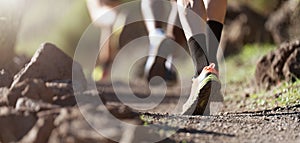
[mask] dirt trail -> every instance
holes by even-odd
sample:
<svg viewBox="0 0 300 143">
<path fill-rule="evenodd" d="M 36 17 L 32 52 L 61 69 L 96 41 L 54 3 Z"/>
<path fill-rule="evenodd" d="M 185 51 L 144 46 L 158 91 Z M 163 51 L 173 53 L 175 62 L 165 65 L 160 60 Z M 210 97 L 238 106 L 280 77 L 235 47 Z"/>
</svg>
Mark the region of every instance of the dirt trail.
<svg viewBox="0 0 300 143">
<path fill-rule="evenodd" d="M 180 109 L 175 109 L 176 104 L 183 104 L 178 102 L 179 100 L 179 96 L 175 90 L 179 88 L 173 88 L 173 92 L 167 93 L 162 103 L 151 111 L 143 114 L 145 119 L 149 124 L 153 124 L 163 126 L 177 132 L 167 140 L 162 142 L 240 142 L 300 142 L 300 105 L 282 108 L 278 107 L 271 110 L 254 111 L 240 112 L 223 112 L 218 115 L 208 116 L 182 116 L 178 114 L 172 114 L 169 109 L 180 111 Z M 141 84 L 136 84 L 132 87 L 134 93 L 136 93 L 140 96 L 147 96 L 147 90 L 145 90 L 145 86 L 141 86 Z M 105 95 L 109 95 L 107 102 L 116 102 L 113 99 L 113 94 L 110 92 L 112 88 L 108 86 L 103 89 Z M 99 86 L 99 88 L 103 88 L 103 86 Z M 168 133 L 168 129 L 164 131 Z M 184 98 L 186 101 L 187 97 Z M 222 110 L 226 111 L 226 109 Z M 182 95 L 187 96 L 189 95 Z"/>
<path fill-rule="evenodd" d="M 152 123 L 157 124 L 164 124 L 168 123 L 177 126 L 186 126 L 183 128 L 179 128 L 179 130 L 173 135 L 169 138 L 177 142 L 183 141 L 190 142 L 284 142 L 282 141 L 291 142 L 299 142 L 300 138 L 300 131 L 299 127 L 300 117 L 300 107 L 295 107 L 290 109 L 284 108 L 279 110 L 273 111 L 247 112 L 249 113 L 232 113 L 224 115 L 202 117 L 200 116 L 174 116 L 170 115 L 148 114 L 145 115 L 153 117 Z M 206 122 L 202 120 L 211 119 L 211 122 Z"/>
</svg>

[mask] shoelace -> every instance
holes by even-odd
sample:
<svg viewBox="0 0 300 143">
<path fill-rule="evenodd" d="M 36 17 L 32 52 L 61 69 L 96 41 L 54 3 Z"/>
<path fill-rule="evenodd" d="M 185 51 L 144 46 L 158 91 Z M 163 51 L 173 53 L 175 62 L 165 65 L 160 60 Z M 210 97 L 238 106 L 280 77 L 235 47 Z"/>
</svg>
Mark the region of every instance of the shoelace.
<svg viewBox="0 0 300 143">
<path fill-rule="evenodd" d="M 216 64 L 212 63 L 208 66 L 204 67 L 203 71 L 205 71 L 207 73 L 212 73 L 218 76 L 219 76 L 219 74 L 217 70 L 215 69 L 215 65 Z"/>
<path fill-rule="evenodd" d="M 193 80 L 198 80 L 200 81 L 205 79 L 208 75 L 209 74 L 213 74 L 217 76 L 218 78 L 219 76 L 218 72 L 215 68 L 215 64 L 213 63 L 212 62 L 209 66 L 205 66 L 199 75 L 200 76 L 194 77 L 193 76 Z"/>
</svg>

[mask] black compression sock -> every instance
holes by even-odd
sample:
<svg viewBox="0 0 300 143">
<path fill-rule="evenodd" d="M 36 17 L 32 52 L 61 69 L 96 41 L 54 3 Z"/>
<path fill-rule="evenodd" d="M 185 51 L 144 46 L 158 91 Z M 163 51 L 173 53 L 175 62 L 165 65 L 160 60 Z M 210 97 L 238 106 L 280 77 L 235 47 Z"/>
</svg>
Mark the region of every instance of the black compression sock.
<svg viewBox="0 0 300 143">
<path fill-rule="evenodd" d="M 219 22 L 211 20 L 209 20 L 208 22 L 207 20 L 208 30 L 207 28 L 208 36 L 208 58 L 209 62 L 215 63 L 216 65 L 216 69 L 218 70 L 217 53 L 219 45 L 219 44 L 221 37 L 223 28 L 223 24 Z"/>
<path fill-rule="evenodd" d="M 188 44 L 190 52 L 190 53 L 192 57 L 195 68 L 196 66 L 195 72 L 195 76 L 198 76 L 204 67 L 209 65 L 208 58 L 207 60 L 206 53 L 207 49 L 206 48 L 206 38 L 205 34 L 198 34 L 193 36 L 188 40 Z"/>
</svg>

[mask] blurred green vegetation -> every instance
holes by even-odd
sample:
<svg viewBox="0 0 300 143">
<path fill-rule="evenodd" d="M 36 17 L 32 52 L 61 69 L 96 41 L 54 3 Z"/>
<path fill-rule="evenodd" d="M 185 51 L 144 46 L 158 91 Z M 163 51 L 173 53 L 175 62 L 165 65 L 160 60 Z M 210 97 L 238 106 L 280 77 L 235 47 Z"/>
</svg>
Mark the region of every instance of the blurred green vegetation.
<svg viewBox="0 0 300 143">
<path fill-rule="evenodd" d="M 227 2 L 234 3 L 238 3 L 245 4 L 249 6 L 255 10 L 257 12 L 267 16 L 273 11 L 277 8 L 280 3 L 284 1 L 282 0 L 230 0 Z"/>
<path fill-rule="evenodd" d="M 245 45 L 240 53 L 236 55 L 231 56 L 227 58 L 226 59 L 226 73 L 225 73 L 227 78 L 226 82 L 229 83 L 236 82 L 240 82 L 247 81 L 251 80 L 254 76 L 256 64 L 259 58 L 260 58 L 270 51 L 275 48 L 275 46 L 271 44 L 254 44 L 250 45 Z"/>
<path fill-rule="evenodd" d="M 63 49 L 64 49 L 64 51 L 70 55 L 74 55 L 74 52 L 79 40 L 81 36 L 87 27 L 91 22 L 91 20 L 89 16 L 87 8 L 85 5 L 85 1 L 81 0 L 80 1 L 76 1 L 71 8 L 70 11 L 67 12 L 65 16 L 66 18 L 62 20 L 49 36 L 48 39 Z"/>
<path fill-rule="evenodd" d="M 87 8 L 85 0 L 81 0 L 77 1 L 73 1 L 69 2 L 71 4 L 64 13 L 62 13 L 59 15 L 55 15 L 52 17 L 56 17 L 59 19 L 58 22 L 54 22 L 55 25 L 50 26 L 45 26 L 47 33 L 33 31 L 30 36 L 30 38 L 26 37 L 19 37 L 19 39 L 16 48 L 16 53 L 20 54 L 24 53 L 29 56 L 32 56 L 41 43 L 46 42 L 50 42 L 56 45 L 70 56 L 73 57 L 75 49 L 79 41 L 81 36 L 91 22 L 91 20 Z M 23 21 L 29 22 L 29 25 L 34 23 L 37 19 L 45 19 L 47 18 L 40 16 L 44 14 L 38 13 L 42 8 L 33 7 L 33 9 L 36 9 L 35 12 L 31 12 L 29 16 Z M 37 2 L 40 4 L 34 4 L 32 5 L 44 7 L 50 3 L 44 2 Z M 133 0 L 122 0 L 122 2 L 128 2 Z M 61 3 L 68 3 L 68 0 L 65 0 Z M 59 2 L 54 3 L 59 5 Z M 25 15 L 27 14 L 29 13 L 25 13 Z"/>
<path fill-rule="evenodd" d="M 33 29 L 28 30 L 33 32 L 24 36 L 24 35 L 19 36 L 19 39 L 16 48 L 17 53 L 24 53 L 29 56 L 33 55 L 33 54 L 42 42 L 50 42 L 55 44 L 70 56 L 73 56 L 75 49 L 80 38 L 82 34 L 91 22 L 87 9 L 85 2 L 85 0 L 79 0 L 77 1 L 72 1 L 68 3 L 66 2 L 64 3 L 71 4 L 66 6 L 67 10 L 60 14 L 52 16 L 52 19 L 54 16 L 55 23 L 53 19 L 48 20 L 41 8 L 33 7 L 38 10 L 32 12 L 26 13 L 22 24 L 33 25 L 35 24 L 38 27 L 43 27 L 38 30 Z M 43 19 L 39 21 L 46 21 L 40 23 L 46 25 L 44 26 L 33 23 L 40 20 L 38 19 Z M 45 7 L 46 3 L 39 2 L 40 7 Z M 49 23 L 54 24 L 49 26 L 48 22 Z M 41 11 L 40 15 L 37 11 Z M 57 5 L 52 5 L 53 8 Z M 57 4 L 61 4 L 58 1 Z M 31 28 L 30 26 L 27 27 Z"/>
</svg>

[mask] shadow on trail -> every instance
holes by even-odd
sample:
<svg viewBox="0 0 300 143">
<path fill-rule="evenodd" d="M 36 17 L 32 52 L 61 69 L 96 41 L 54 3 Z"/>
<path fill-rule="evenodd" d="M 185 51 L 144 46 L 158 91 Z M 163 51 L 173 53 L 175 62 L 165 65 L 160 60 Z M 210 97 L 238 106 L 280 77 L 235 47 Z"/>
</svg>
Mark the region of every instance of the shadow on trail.
<svg viewBox="0 0 300 143">
<path fill-rule="evenodd" d="M 201 130 L 191 129 L 183 128 L 178 130 L 177 129 L 177 133 L 183 133 L 198 134 L 205 134 L 209 135 L 222 136 L 231 137 L 235 137 L 235 135 L 233 134 L 228 134 L 216 132 L 210 131 Z"/>
<path fill-rule="evenodd" d="M 253 111 L 236 112 L 234 113 L 227 113 L 227 115 L 232 116 L 282 116 L 300 114 L 300 104 L 298 104 L 296 105 L 284 107 L 276 107 L 272 109 L 267 110 Z"/>
</svg>

